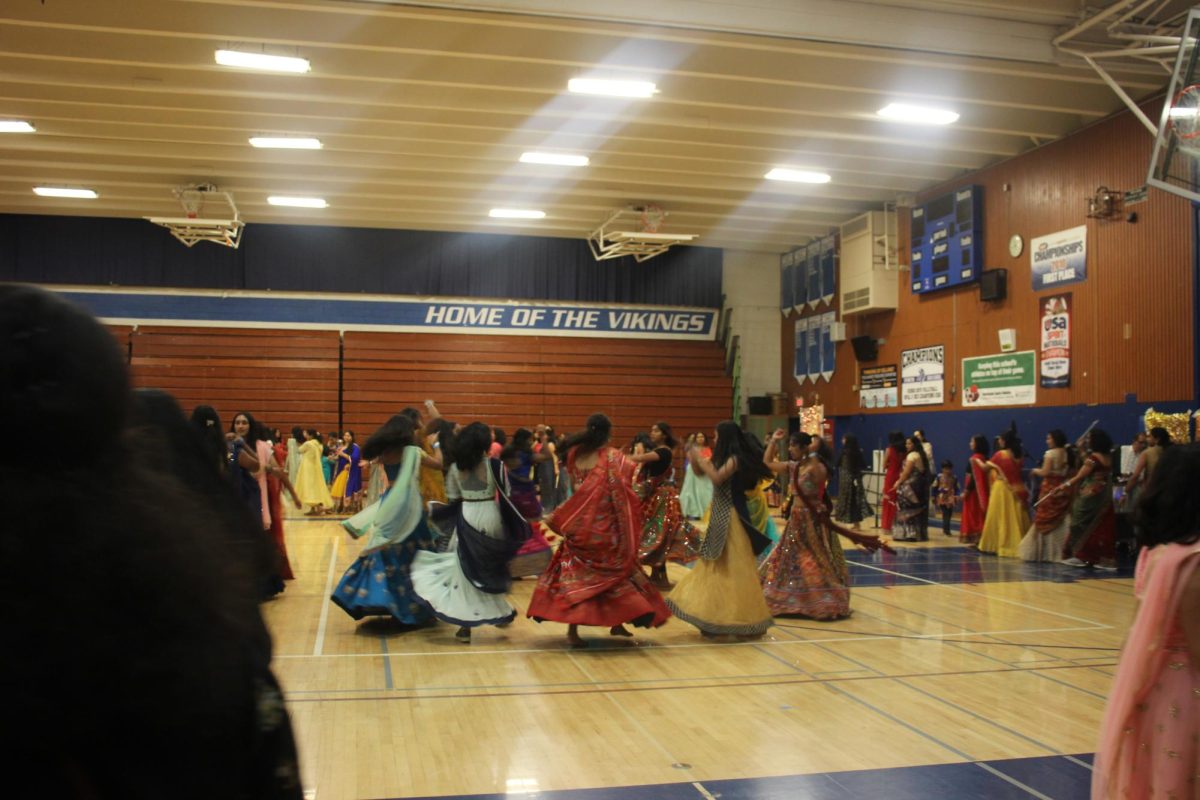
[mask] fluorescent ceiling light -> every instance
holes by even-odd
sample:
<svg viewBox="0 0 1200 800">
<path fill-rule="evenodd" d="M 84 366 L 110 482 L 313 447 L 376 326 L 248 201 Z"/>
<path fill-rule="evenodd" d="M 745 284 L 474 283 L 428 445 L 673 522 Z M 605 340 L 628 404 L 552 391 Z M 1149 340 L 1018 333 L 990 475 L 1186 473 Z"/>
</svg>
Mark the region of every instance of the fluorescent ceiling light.
<svg viewBox="0 0 1200 800">
<path fill-rule="evenodd" d="M 954 111 L 913 105 L 901 103 L 892 103 L 876 112 L 879 117 L 892 121 L 919 124 L 945 125 L 954 123 L 958 120 L 960 115 Z"/>
<path fill-rule="evenodd" d="M 98 195 L 94 190 L 88 189 L 38 186 L 33 189 L 34 193 L 40 196 L 49 197 L 80 199 L 96 199 Z"/>
<path fill-rule="evenodd" d="M 0 119 L 0 133 L 23 133 L 36 132 L 34 126 L 27 121 L 21 120 L 6 120 Z"/>
<path fill-rule="evenodd" d="M 307 208 L 326 208 L 328 204 L 323 198 L 286 196 L 269 196 L 267 199 L 269 204 L 277 206 L 281 206 Z"/>
<path fill-rule="evenodd" d="M 544 211 L 539 210 L 523 209 L 494 208 L 489 211 L 489 217 L 495 218 L 516 219 L 541 219 L 546 216 Z"/>
<path fill-rule="evenodd" d="M 321 149 L 323 145 L 319 139 L 311 137 L 267 137 L 251 137 L 248 143 L 257 148 L 284 149 Z"/>
<path fill-rule="evenodd" d="M 578 78 L 569 80 L 568 85 L 569 91 L 574 93 L 620 97 L 641 98 L 648 98 L 657 93 L 657 86 L 649 81 Z"/>
<path fill-rule="evenodd" d="M 520 157 L 520 162 L 525 163 L 575 167 L 588 165 L 590 159 L 586 156 L 543 152 L 525 152 Z"/>
<path fill-rule="evenodd" d="M 831 178 L 829 174 L 822 172 L 782 167 L 777 167 L 769 171 L 764 177 L 769 180 L 817 184 L 822 184 L 830 182 Z"/>
<path fill-rule="evenodd" d="M 232 50 L 216 50 L 215 56 L 216 63 L 225 66 L 283 72 L 300 73 L 308 73 L 311 69 L 310 61 L 302 58 L 270 55 L 265 54 Z"/>
</svg>

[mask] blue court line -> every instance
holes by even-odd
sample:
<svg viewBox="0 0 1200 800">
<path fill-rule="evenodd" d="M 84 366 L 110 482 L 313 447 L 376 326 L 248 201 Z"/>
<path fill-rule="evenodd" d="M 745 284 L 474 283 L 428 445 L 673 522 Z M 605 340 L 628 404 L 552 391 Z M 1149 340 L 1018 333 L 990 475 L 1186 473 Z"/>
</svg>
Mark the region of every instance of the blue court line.
<svg viewBox="0 0 1200 800">
<path fill-rule="evenodd" d="M 865 671 L 872 673 L 877 676 L 884 676 L 884 673 L 868 665 L 849 656 L 843 654 L 823 645 L 814 643 L 821 641 L 814 639 L 808 639 L 801 635 L 794 633 L 790 630 L 777 625 L 775 626 L 785 634 L 795 639 L 808 643 L 836 657 L 857 665 Z"/>
<path fill-rule="evenodd" d="M 1071 800 L 1088 797 L 1091 777 L 1087 754 L 960 762 L 904 767 L 874 768 L 848 771 L 754 778 L 714 779 L 698 782 L 523 792 L 519 794 L 497 793 L 416 798 L 412 800 L 511 800 L 515 795 L 530 800 L 699 800 L 714 797 L 730 800 L 858 800 L 864 797 L 879 797 L 891 800 L 926 800 L 930 798 L 987 798 L 991 800 L 1027 800 L 1032 797 Z"/>
<path fill-rule="evenodd" d="M 796 665 L 772 653 L 767 649 L 759 645 L 754 645 L 754 649 L 766 655 L 776 661 L 787 666 L 797 672 L 812 677 L 808 672 Z"/>
<path fill-rule="evenodd" d="M 1106 704 L 1108 699 L 1107 696 L 1076 686 L 1072 684 L 1044 674 L 1037 670 L 1033 669 L 1028 671 L 1045 679 L 1062 685 L 1077 691 L 1099 699 Z M 1079 669 L 1095 669 L 1085 666 L 1080 666 Z"/>
</svg>

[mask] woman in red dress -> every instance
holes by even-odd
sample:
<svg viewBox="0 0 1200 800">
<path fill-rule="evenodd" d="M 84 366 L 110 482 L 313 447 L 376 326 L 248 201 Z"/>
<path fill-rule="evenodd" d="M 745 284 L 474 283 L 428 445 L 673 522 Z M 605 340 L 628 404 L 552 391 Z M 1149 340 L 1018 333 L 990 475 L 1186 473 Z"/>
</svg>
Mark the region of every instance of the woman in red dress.
<svg viewBox="0 0 1200 800">
<path fill-rule="evenodd" d="M 977 543 L 983 530 L 989 499 L 989 478 L 986 464 L 991 450 L 987 438 L 982 435 L 974 435 L 971 440 L 970 446 L 972 451 L 969 461 L 967 479 L 964 483 L 963 502 L 963 510 L 960 526 L 960 541 L 969 544 Z"/>
<path fill-rule="evenodd" d="M 885 472 L 883 484 L 883 498 L 881 504 L 881 521 L 880 528 L 886 535 L 891 535 L 897 510 L 896 495 L 896 484 L 902 469 L 905 456 L 904 435 L 899 432 L 891 432 L 889 436 L 889 445 L 886 452 L 885 465 Z"/>
<path fill-rule="evenodd" d="M 561 448 L 567 452 L 567 469 L 576 486 L 574 494 L 542 522 L 563 538 L 552 560 L 539 579 L 526 616 L 537 621 L 555 621 L 569 624 L 568 641 L 573 647 L 587 646 L 576 631 L 579 625 L 608 627 L 612 635 L 631 636 L 624 623 L 631 623 L 639 627 L 658 627 L 671 616 L 662 598 L 639 568 L 638 546 L 643 527 L 641 504 L 629 481 L 633 466 L 619 449 L 608 446 L 612 423 L 601 413 L 588 418 L 586 430 L 568 439 Z"/>
</svg>

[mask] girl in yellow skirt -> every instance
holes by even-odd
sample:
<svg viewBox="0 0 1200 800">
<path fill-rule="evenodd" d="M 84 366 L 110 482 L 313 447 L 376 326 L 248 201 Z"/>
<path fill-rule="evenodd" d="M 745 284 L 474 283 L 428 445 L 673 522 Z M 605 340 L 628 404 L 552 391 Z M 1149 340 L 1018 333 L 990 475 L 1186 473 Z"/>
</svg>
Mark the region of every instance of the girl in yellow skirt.
<svg viewBox="0 0 1200 800">
<path fill-rule="evenodd" d="M 989 500 L 983 529 L 978 545 L 979 551 L 1014 558 L 1019 557 L 1021 541 L 1030 524 L 1027 508 L 1028 493 L 1021 476 L 1021 445 L 1015 431 L 1011 430 L 998 436 L 1000 447 L 986 464 L 986 468 L 993 477 L 989 492 Z"/>
<path fill-rule="evenodd" d="M 333 508 L 334 502 L 324 479 L 321 463 L 323 449 L 315 430 L 305 430 L 306 439 L 300 447 L 301 462 L 298 471 L 298 478 L 294 488 L 303 505 L 309 509 L 304 513 L 309 517 Z"/>
<path fill-rule="evenodd" d="M 756 558 L 771 542 L 749 522 L 750 514 L 746 504 L 746 491 L 754 488 L 761 479 L 774 477 L 763 463 L 763 454 L 733 421 L 718 424 L 712 461 L 703 457 L 694 446 L 689 454 L 693 469 L 709 477 L 714 487 L 709 523 L 700 550 L 700 558 L 693 569 L 679 581 L 665 603 L 682 620 L 696 626 L 705 637 L 732 635 L 744 638 L 758 638 L 774 623 L 758 579 Z"/>
</svg>

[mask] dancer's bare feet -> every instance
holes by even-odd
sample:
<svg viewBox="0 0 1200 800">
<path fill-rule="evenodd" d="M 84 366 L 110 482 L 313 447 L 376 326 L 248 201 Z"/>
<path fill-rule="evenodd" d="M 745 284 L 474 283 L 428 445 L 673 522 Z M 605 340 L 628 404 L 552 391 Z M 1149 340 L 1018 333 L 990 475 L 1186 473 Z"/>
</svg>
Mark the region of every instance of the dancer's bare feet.
<svg viewBox="0 0 1200 800">
<path fill-rule="evenodd" d="M 610 628 L 610 635 L 615 636 L 628 637 L 632 637 L 633 633 L 629 631 L 622 625 L 615 625 Z"/>
<path fill-rule="evenodd" d="M 587 644 L 578 634 L 577 625 L 571 624 L 568 629 L 567 638 L 568 643 L 571 648 L 586 648 Z"/>
</svg>

